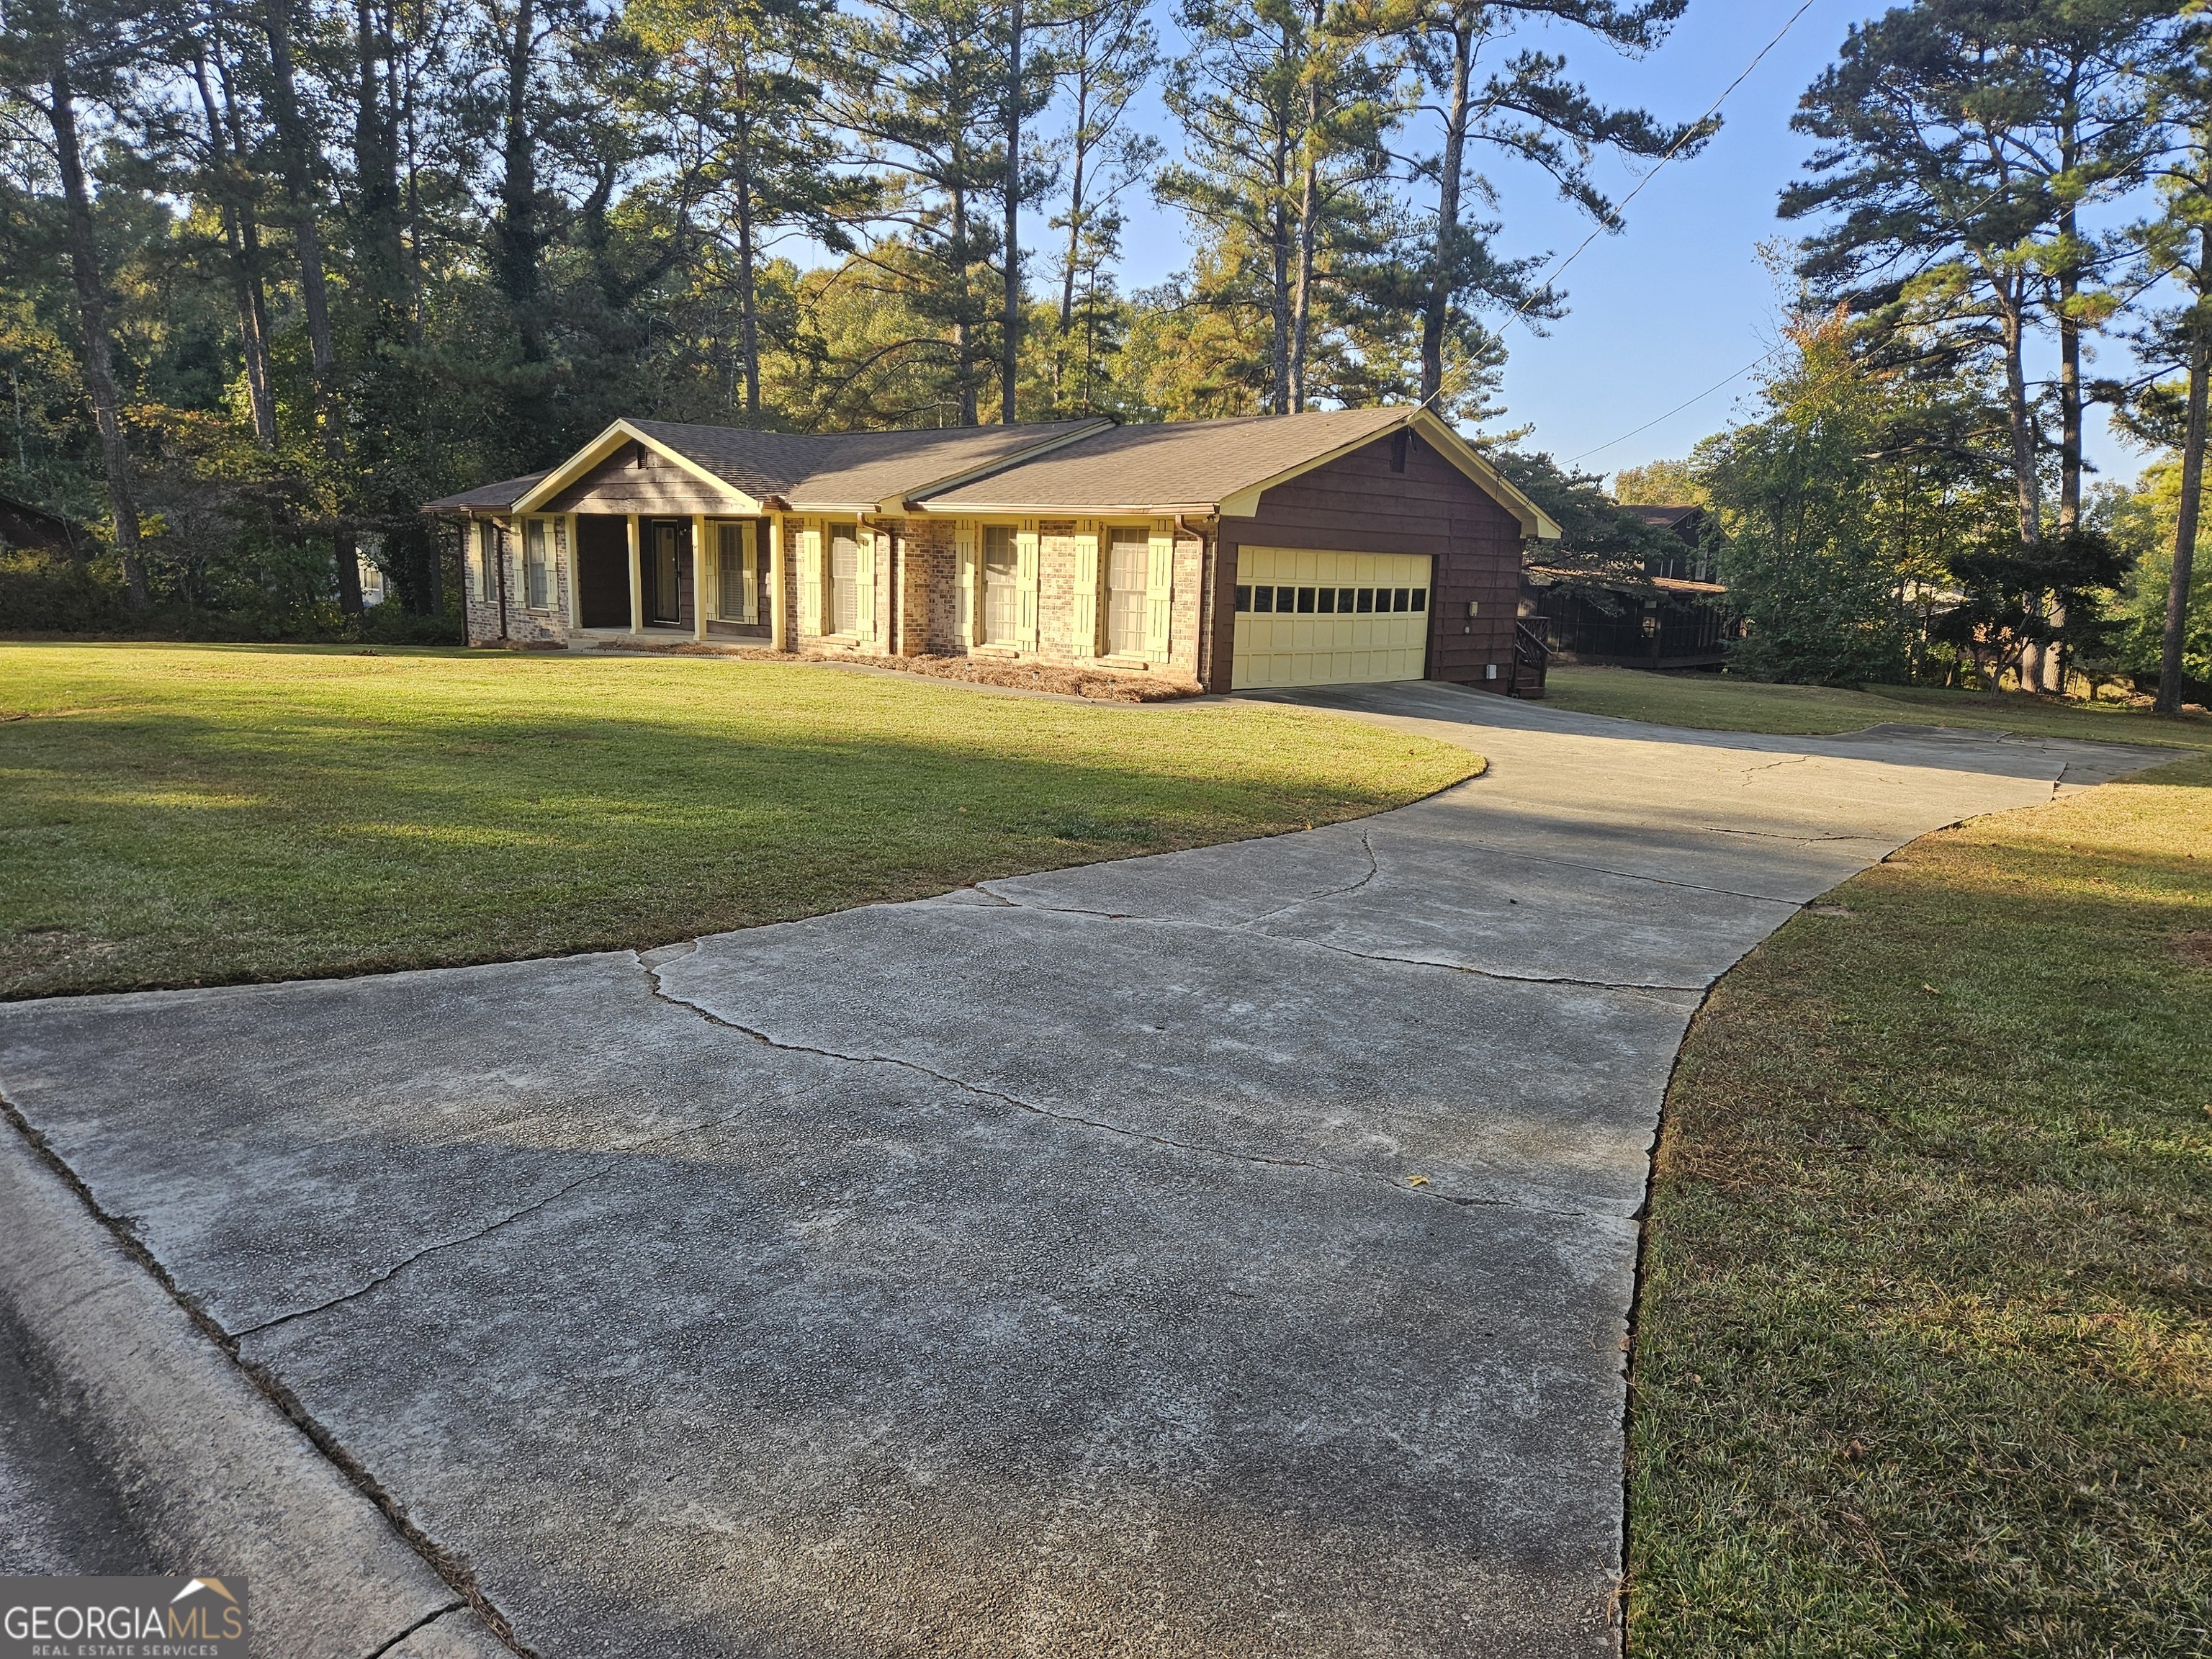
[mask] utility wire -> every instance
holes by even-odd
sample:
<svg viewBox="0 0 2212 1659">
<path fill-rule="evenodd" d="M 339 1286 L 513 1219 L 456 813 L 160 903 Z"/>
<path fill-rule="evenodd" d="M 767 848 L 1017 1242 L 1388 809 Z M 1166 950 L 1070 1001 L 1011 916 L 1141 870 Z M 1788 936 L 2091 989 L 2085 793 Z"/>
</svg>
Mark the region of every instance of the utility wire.
<svg viewBox="0 0 2212 1659">
<path fill-rule="evenodd" d="M 1568 459 L 1566 465 L 1571 465 L 1588 457 L 1602 452 L 1635 436 L 1708 397 L 1770 360 L 1777 353 L 1771 351 L 1760 356 L 1706 389 L 1659 416 L 1612 440 Z"/>
<path fill-rule="evenodd" d="M 1796 10 L 1713 102 L 1705 113 L 1688 127 L 1613 211 L 1616 219 L 1698 131 L 1718 112 L 1723 104 L 1805 14 L 1816 0 L 1803 0 Z M 1609 227 L 1601 223 L 1560 263 L 1547 274 L 1507 323 L 1518 319 L 1547 291 L 1552 283 Z"/>
</svg>

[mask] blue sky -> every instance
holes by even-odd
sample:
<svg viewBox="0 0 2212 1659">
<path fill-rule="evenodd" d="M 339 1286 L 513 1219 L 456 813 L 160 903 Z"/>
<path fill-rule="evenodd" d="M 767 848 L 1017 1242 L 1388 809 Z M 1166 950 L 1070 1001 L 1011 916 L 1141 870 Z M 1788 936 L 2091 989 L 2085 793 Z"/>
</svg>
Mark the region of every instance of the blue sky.
<svg viewBox="0 0 2212 1659">
<path fill-rule="evenodd" d="M 1726 101 L 1723 130 L 1700 154 L 1662 168 L 1630 206 L 1626 231 L 1594 240 L 1559 278 L 1570 310 L 1541 337 L 1514 325 L 1504 393 L 1510 425 L 1534 425 L 1527 444 L 1599 472 L 1685 453 L 1744 410 L 1752 377 L 1743 375 L 1674 415 L 1668 411 L 1771 351 L 1776 338 L 1778 289 L 1756 254 L 1759 243 L 1793 232 L 1774 216 L 1774 202 L 1811 147 L 1787 125 L 1801 94 L 1832 58 L 1850 25 L 1887 9 L 1860 0 L 1816 0 Z M 1800 0 L 1694 0 L 1664 46 L 1640 60 L 1626 59 L 1577 30 L 1535 32 L 1528 43 L 1565 53 L 1571 73 L 1607 101 L 1639 104 L 1673 121 L 1702 114 L 1797 8 Z M 1503 196 L 1501 252 L 1565 255 L 1589 234 L 1589 222 L 1558 201 L 1538 174 L 1498 169 L 1492 174 Z M 1179 220 L 1133 199 L 1123 281 L 1130 289 L 1158 280 L 1188 259 Z M 2111 440 L 2094 418 L 2089 455 L 2111 477 L 2125 480 L 2137 471 L 2139 458 Z M 1638 173 L 1608 161 L 1602 173 L 1617 201 L 1633 187 Z M 1162 16 L 1163 40 L 1176 44 L 1171 21 Z"/>
</svg>

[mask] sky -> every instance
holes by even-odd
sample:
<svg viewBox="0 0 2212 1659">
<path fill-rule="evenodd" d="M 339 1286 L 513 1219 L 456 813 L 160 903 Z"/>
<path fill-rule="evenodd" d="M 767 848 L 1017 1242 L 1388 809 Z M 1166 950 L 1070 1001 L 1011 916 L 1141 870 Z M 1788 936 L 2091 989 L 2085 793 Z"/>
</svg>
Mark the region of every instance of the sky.
<svg viewBox="0 0 2212 1659">
<path fill-rule="evenodd" d="M 1774 203 L 1813 146 L 1788 126 L 1800 96 L 1833 58 L 1850 25 L 1887 9 L 1863 0 L 1814 0 L 1722 106 L 1723 129 L 1697 155 L 1663 167 L 1627 208 L 1626 230 L 1593 240 L 1557 279 L 1569 309 L 1539 336 L 1522 323 L 1510 325 L 1504 390 L 1507 426 L 1533 426 L 1522 445 L 1597 473 L 1686 454 L 1698 440 L 1748 414 L 1749 367 L 1772 349 L 1778 337 L 1778 289 L 1756 252 L 1760 242 L 1802 232 L 1775 217 Z M 1534 31 L 1528 44 L 1565 54 L 1571 73 L 1605 102 L 1638 105 L 1672 122 L 1700 116 L 1795 13 L 1802 0 L 1693 0 L 1663 46 L 1640 59 L 1627 59 L 1578 30 Z M 1501 254 L 1567 256 L 1592 227 L 1532 170 L 1492 169 L 1501 196 Z M 1122 279 L 1126 289 L 1155 283 L 1188 261 L 1179 218 L 1132 198 Z M 2114 479 L 2132 478 L 2142 459 L 2113 440 L 2093 413 L 2088 459 Z M 1607 159 L 1599 174 L 1616 202 L 1633 188 L 1640 173 Z M 1164 45 L 1178 44 L 1170 19 L 1161 17 Z"/>
</svg>

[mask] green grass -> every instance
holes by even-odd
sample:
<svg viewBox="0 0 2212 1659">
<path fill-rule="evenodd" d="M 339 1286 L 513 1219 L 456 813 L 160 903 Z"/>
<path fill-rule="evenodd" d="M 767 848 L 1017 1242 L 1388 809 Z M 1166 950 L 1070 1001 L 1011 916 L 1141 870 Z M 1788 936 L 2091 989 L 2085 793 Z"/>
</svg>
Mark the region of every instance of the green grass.
<svg viewBox="0 0 2212 1659">
<path fill-rule="evenodd" d="M 1433 792 L 1480 768 L 1467 751 L 1310 711 L 1258 705 L 1102 706 L 1007 696 L 908 678 L 724 659 L 561 657 L 429 651 L 0 644 L 0 997 L 325 975 L 650 945 L 874 901 L 903 899 L 1010 873 L 1271 833 L 1370 813 Z"/>
<path fill-rule="evenodd" d="M 1721 981 L 1693 1024 L 1668 1096 L 1656 1171 L 1632 1372 L 1629 1610 L 1632 1656 L 2203 1655 L 2212 1651 L 2212 761 L 2200 757 L 2036 810 L 1987 817 L 1923 839 L 1799 915 Z"/>
<path fill-rule="evenodd" d="M 2158 716 L 2113 702 L 2092 704 L 1919 687 L 1868 686 L 1861 689 L 1761 684 L 1719 674 L 1662 674 L 1626 669 L 1561 665 L 1547 676 L 1547 702 L 1570 710 L 1693 728 L 1796 734 L 1827 734 L 1889 722 L 2003 730 L 2028 734 L 2212 750 L 2212 715 Z"/>
</svg>

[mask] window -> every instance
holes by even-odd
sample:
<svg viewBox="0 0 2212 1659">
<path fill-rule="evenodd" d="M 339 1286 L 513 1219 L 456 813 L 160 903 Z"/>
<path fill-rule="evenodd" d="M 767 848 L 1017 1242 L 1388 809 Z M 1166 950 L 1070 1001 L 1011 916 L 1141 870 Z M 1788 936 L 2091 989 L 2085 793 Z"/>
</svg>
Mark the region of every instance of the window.
<svg viewBox="0 0 2212 1659">
<path fill-rule="evenodd" d="M 500 557 L 501 529 L 495 522 L 482 520 L 477 526 L 477 550 L 475 562 L 477 596 L 481 601 L 490 602 L 497 598 L 497 574 Z"/>
<path fill-rule="evenodd" d="M 652 527 L 652 582 L 650 620 L 659 623 L 680 623 L 680 587 L 682 570 L 682 542 L 685 526 L 668 521 L 655 521 Z"/>
<path fill-rule="evenodd" d="M 1235 610 L 1239 612 L 1250 612 L 1253 608 L 1253 587 L 1249 585 L 1240 585 L 1235 588 Z"/>
<path fill-rule="evenodd" d="M 545 519 L 526 520 L 524 539 L 525 605 L 531 609 L 547 609 L 552 605 L 556 585 L 555 559 L 551 544 L 551 524 Z"/>
<path fill-rule="evenodd" d="M 1121 527 L 1111 531 L 1108 576 L 1109 591 L 1107 647 L 1109 655 L 1142 656 L 1146 648 L 1146 603 L 1150 560 L 1150 534 L 1146 529 Z"/>
<path fill-rule="evenodd" d="M 841 635 L 857 635 L 859 623 L 859 559 L 858 526 L 853 522 L 830 525 L 830 633 Z"/>
<path fill-rule="evenodd" d="M 1018 552 L 1013 527 L 1006 526 L 986 526 L 983 531 L 984 621 L 983 635 L 986 644 L 1011 647 L 1018 643 Z"/>
<path fill-rule="evenodd" d="M 716 544 L 720 618 L 726 622 L 749 623 L 756 622 L 759 614 L 753 567 L 756 562 L 754 527 L 750 524 L 724 521 L 713 525 Z"/>
</svg>

